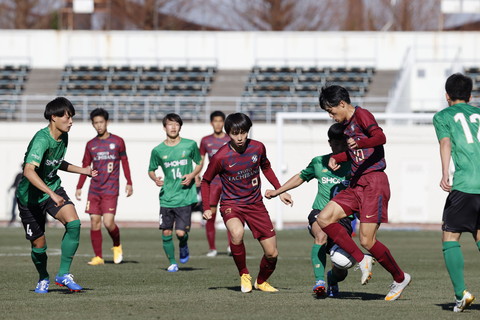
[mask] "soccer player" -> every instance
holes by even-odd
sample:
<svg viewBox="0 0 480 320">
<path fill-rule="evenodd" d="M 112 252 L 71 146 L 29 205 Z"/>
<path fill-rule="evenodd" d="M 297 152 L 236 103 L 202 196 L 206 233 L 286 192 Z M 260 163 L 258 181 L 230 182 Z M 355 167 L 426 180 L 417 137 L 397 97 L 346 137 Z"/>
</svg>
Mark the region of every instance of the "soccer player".
<svg viewBox="0 0 480 320">
<path fill-rule="evenodd" d="M 324 232 L 337 244 L 354 258 L 359 263 L 359 267 L 362 272 L 361 283 L 366 284 L 371 277 L 371 273 L 373 258 L 369 255 L 365 255 L 358 247 L 342 226 L 337 222 L 342 218 L 350 215 L 354 212 L 358 212 L 360 221 L 359 238 L 361 245 L 370 252 L 373 256 L 392 276 L 394 280 L 390 290 L 384 300 L 391 301 L 398 299 L 411 280 L 411 276 L 400 268 L 387 247 L 375 238 L 380 224 L 388 222 L 388 201 L 390 197 L 390 189 L 387 176 L 384 171 L 386 165 L 383 146 L 386 142 L 386 137 L 371 113 L 365 109 L 352 106 L 348 92 L 345 88 L 337 85 L 330 85 L 322 88 L 319 100 L 321 108 L 327 111 L 336 122 L 341 123 L 345 126 L 344 132 L 347 137 L 348 151 L 330 156 L 328 166 L 335 171 L 341 168 L 340 163 L 351 160 L 351 178 L 349 186 L 344 190 L 340 191 L 325 207 L 318 216 L 317 221 Z"/>
<path fill-rule="evenodd" d="M 127 197 L 131 196 L 133 191 L 129 165 L 124 140 L 119 136 L 112 134 L 108 131 L 109 115 L 107 111 L 102 108 L 96 108 L 90 114 L 90 118 L 93 126 L 98 135 L 87 143 L 82 163 L 83 167 L 90 167 L 93 163 L 93 168 L 98 171 L 99 175 L 91 180 L 86 207 L 86 211 L 90 216 L 91 225 L 90 236 L 93 249 L 95 256 L 87 263 L 90 265 L 103 265 L 104 261 L 102 251 L 102 235 L 101 226 L 103 217 L 103 223 L 109 234 L 113 242 L 113 259 L 115 264 L 121 263 L 123 259 L 123 253 L 120 241 L 120 232 L 118 227 L 115 222 L 115 217 L 119 192 L 120 161 L 122 163 L 123 171 L 127 182 L 125 190 Z M 78 182 L 76 190 L 76 199 L 81 200 L 82 188 L 85 182 L 86 176 L 81 175 Z"/>
<path fill-rule="evenodd" d="M 328 286 L 326 291 L 325 275 L 326 257 L 326 253 L 329 252 L 333 244 L 331 240 L 327 242 L 327 236 L 316 222 L 318 215 L 332 197 L 336 195 L 339 191 L 345 189 L 349 182 L 348 179 L 350 171 L 350 162 L 342 162 L 338 170 L 334 171 L 328 167 L 328 162 L 331 155 L 346 151 L 347 147 L 344 131 L 344 126 L 338 123 L 334 123 L 328 130 L 329 143 L 333 153 L 313 158 L 307 167 L 299 173 L 295 175 L 277 190 L 267 190 L 265 196 L 266 198 L 270 199 L 277 196 L 282 193 L 298 187 L 306 181 L 308 182 L 314 178 L 318 180 L 318 190 L 310 213 L 308 217 L 310 234 L 314 237 L 314 243 L 311 252 L 311 259 L 315 280 L 313 291 L 318 297 L 322 297 L 326 294 L 331 297 L 338 296 L 338 283 L 344 280 L 348 273 L 347 270 L 334 267 L 328 273 Z M 340 223 L 346 228 L 348 233 L 352 235 L 352 230 L 351 219 L 347 217 L 340 220 Z"/>
<path fill-rule="evenodd" d="M 245 222 L 249 227 L 255 239 L 259 240 L 264 252 L 260 265 L 260 270 L 254 286 L 258 290 L 269 292 L 279 291 L 266 281 L 274 271 L 276 266 L 278 253 L 274 228 L 263 202 L 261 192 L 260 169 L 269 182 L 277 189 L 281 186 L 272 169 L 266 154 L 265 146 L 261 142 L 247 138 L 252 123 L 249 117 L 242 113 L 234 113 L 227 117 L 225 123 L 225 130 L 231 139 L 229 143 L 220 148 L 210 162 L 202 180 L 201 190 L 203 199 L 210 199 L 211 184 L 216 175 L 220 176 L 222 187 L 222 194 L 220 202 L 220 209 L 224 222 L 231 237 L 230 246 L 233 258 L 241 278 L 241 291 L 245 293 L 252 291 L 251 277 L 246 264 L 246 253 L 243 241 Z M 203 216 L 207 220 L 212 219 L 212 212 L 208 202 L 203 202 Z M 279 196 L 285 204 L 293 204 L 289 193 L 285 193 Z"/>
<path fill-rule="evenodd" d="M 89 176 L 96 176 L 97 172 L 89 167 L 83 168 L 69 164 L 64 158 L 68 143 L 68 133 L 73 123 L 73 118 L 75 110 L 69 99 L 58 97 L 47 104 L 43 115 L 49 122 L 48 126 L 38 131 L 31 140 L 26 151 L 23 164 L 23 177 L 17 189 L 16 196 L 21 219 L 26 235 L 27 240 L 30 240 L 32 249 L 31 258 L 39 274 L 39 280 L 35 289 L 35 293 L 47 293 L 49 288 L 49 274 L 47 270 L 47 249 L 45 233 L 45 221 L 47 213 L 62 223 L 65 227 L 65 233 L 62 239 L 61 248 L 60 268 L 55 278 L 55 283 L 60 286 L 65 286 L 71 291 L 79 291 L 84 289 L 74 281 L 70 269 L 74 255 L 79 245 L 80 231 L 80 221 L 74 206 L 72 202 L 61 185 L 61 180 L 57 174 L 58 170 L 82 174 Z"/>
<path fill-rule="evenodd" d="M 210 122 L 213 129 L 213 134 L 203 137 L 200 144 L 200 154 L 202 158 L 201 166 L 202 168 L 205 160 L 205 154 L 208 154 L 209 161 L 221 147 L 230 141 L 230 138 L 223 130 L 225 119 L 225 114 L 220 111 L 215 111 L 210 114 Z M 217 253 L 215 242 L 215 233 L 216 235 L 215 225 L 217 206 L 219 202 L 222 188 L 220 177 L 216 176 L 211 183 L 210 199 L 202 200 L 205 201 L 209 201 L 210 209 L 212 212 L 212 218 L 207 221 L 205 226 L 207 239 L 209 247 L 209 250 L 207 254 L 208 257 L 215 257 Z M 227 236 L 229 237 L 228 231 Z"/>
<path fill-rule="evenodd" d="M 170 264 L 166 271 L 173 272 L 178 272 L 178 265 L 175 258 L 172 231 L 174 226 L 176 235 L 179 240 L 180 262 L 185 263 L 189 260 L 188 235 L 191 224 L 191 215 L 193 207 L 197 201 L 197 194 L 195 184 L 195 177 L 199 174 L 201 158 L 196 142 L 192 140 L 179 137 L 183 122 L 180 116 L 174 113 L 169 113 L 163 119 L 163 126 L 166 133 L 166 139 L 152 150 L 150 160 L 148 175 L 157 186 L 161 187 L 160 194 L 160 228 L 162 232 L 163 247 Z M 165 179 L 159 176 L 154 172 L 161 166 Z M 198 165 L 193 168 L 193 161 Z"/>
<path fill-rule="evenodd" d="M 434 115 L 433 122 L 437 137 L 439 141 L 442 176 L 440 183 L 442 190 L 449 192 L 443 212 L 442 225 L 443 256 L 454 290 L 456 302 L 453 311 L 461 312 L 467 307 L 471 305 L 475 298 L 466 288 L 464 277 L 464 259 L 459 242 L 462 232 L 471 232 L 480 251 L 480 169 L 478 165 L 478 160 L 480 156 L 480 137 L 478 133 L 480 129 L 480 109 L 469 104 L 472 88 L 472 79 L 459 73 L 450 76 L 446 81 L 445 87 L 446 91 L 446 99 L 449 106 Z M 455 171 L 453 175 L 453 185 L 450 179 L 449 175 L 450 157 L 455 165 Z"/>
</svg>

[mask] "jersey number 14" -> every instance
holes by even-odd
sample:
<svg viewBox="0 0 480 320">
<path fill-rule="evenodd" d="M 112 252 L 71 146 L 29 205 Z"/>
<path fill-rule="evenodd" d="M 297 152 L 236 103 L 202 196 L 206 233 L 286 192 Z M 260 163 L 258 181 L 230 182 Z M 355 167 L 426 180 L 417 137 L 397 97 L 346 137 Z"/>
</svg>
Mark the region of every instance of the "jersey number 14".
<svg viewBox="0 0 480 320">
<path fill-rule="evenodd" d="M 174 180 L 178 178 L 178 179 L 182 179 L 182 175 L 180 171 L 180 168 L 172 168 L 171 171 L 172 171 L 172 175 Z"/>
</svg>

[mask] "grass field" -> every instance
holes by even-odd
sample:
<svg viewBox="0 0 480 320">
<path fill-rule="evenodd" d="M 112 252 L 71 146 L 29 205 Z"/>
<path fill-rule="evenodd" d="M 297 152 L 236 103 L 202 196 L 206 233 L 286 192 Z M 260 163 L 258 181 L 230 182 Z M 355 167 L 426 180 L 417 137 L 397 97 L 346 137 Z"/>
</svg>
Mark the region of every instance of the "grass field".
<svg viewBox="0 0 480 320">
<path fill-rule="evenodd" d="M 392 302 L 383 301 L 392 280 L 390 275 L 379 265 L 375 265 L 373 279 L 365 286 L 360 285 L 360 273 L 351 269 L 349 277 L 340 285 L 341 296 L 337 298 L 315 299 L 310 292 L 314 282 L 309 257 L 312 240 L 305 230 L 286 230 L 278 233 L 279 259 L 276 270 L 269 282 L 281 291 L 273 294 L 256 291 L 245 295 L 240 292 L 238 275 L 231 257 L 226 255 L 226 236 L 224 231 L 219 231 L 217 242 L 221 254 L 214 258 L 205 257 L 207 247 L 203 229 L 193 229 L 190 239 L 191 258 L 176 274 L 164 271 L 168 264 L 162 249 L 160 232 L 154 228 L 148 229 L 125 228 L 121 229 L 125 262 L 119 265 L 112 264 L 109 236 L 104 231 L 104 251 L 107 265 L 92 267 L 86 263 L 92 256 L 88 228 L 82 230 L 81 243 L 73 264 L 72 272 L 75 276 L 75 280 L 86 289 L 82 292 L 73 294 L 52 284 L 48 294 L 35 294 L 33 290 L 37 280 L 37 274 L 31 261 L 29 245 L 25 239 L 21 228 L 1 228 L 0 233 L 0 319 L 254 319 L 428 319 L 480 319 L 480 304 L 476 304 L 461 314 L 453 314 L 453 290 L 443 262 L 439 232 L 427 231 L 380 231 L 379 237 L 390 249 L 401 266 L 412 275 L 413 281 L 399 300 Z M 466 283 L 472 293 L 480 297 L 480 272 L 478 267 L 480 256 L 470 237 L 465 235 L 461 245 L 465 256 Z M 49 271 L 52 278 L 58 268 L 60 240 L 64 230 L 58 228 L 49 228 L 47 235 L 49 258 Z M 246 232 L 247 261 L 252 277 L 256 277 L 261 254 L 260 245 Z"/>
</svg>

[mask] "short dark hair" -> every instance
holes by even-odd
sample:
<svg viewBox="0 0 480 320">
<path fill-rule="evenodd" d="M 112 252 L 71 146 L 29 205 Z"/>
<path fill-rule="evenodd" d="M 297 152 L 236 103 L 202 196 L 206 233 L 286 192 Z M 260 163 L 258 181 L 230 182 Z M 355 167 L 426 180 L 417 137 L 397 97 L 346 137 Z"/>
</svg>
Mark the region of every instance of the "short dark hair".
<svg viewBox="0 0 480 320">
<path fill-rule="evenodd" d="M 167 121 L 173 121 L 179 123 L 179 124 L 181 128 L 183 124 L 183 122 L 181 118 L 178 114 L 174 113 L 170 113 L 166 115 L 165 116 L 162 121 L 164 127 L 166 127 Z"/>
<path fill-rule="evenodd" d="M 343 87 L 338 85 L 327 85 L 322 87 L 320 92 L 319 101 L 320 106 L 324 111 L 327 108 L 335 107 L 339 105 L 342 100 L 349 104 L 351 103 L 349 94 L 347 90 Z"/>
<path fill-rule="evenodd" d="M 67 113 L 72 118 L 75 114 L 75 109 L 73 105 L 67 98 L 63 97 L 58 97 L 47 103 L 47 104 L 45 108 L 44 115 L 45 119 L 50 121 L 52 116 L 62 117 Z"/>
<path fill-rule="evenodd" d="M 227 134 L 237 134 L 243 132 L 248 132 L 252 126 L 252 122 L 251 120 L 246 114 L 242 113 L 234 113 L 228 115 L 225 121 L 224 127 Z"/>
<path fill-rule="evenodd" d="M 455 73 L 448 77 L 445 84 L 445 89 L 451 101 L 460 100 L 468 102 L 470 100 L 473 84 L 472 80 L 471 78 L 460 73 Z"/>
<path fill-rule="evenodd" d="M 93 110 L 92 110 L 90 114 L 90 120 L 92 120 L 93 122 L 94 117 L 99 116 L 103 117 L 107 122 L 109 118 L 109 114 L 108 111 L 102 108 L 97 108 Z"/>
<path fill-rule="evenodd" d="M 225 121 L 225 117 L 226 117 L 224 113 L 221 111 L 217 111 L 219 110 L 212 112 L 210 115 L 210 122 L 212 122 L 215 117 L 222 117 L 223 121 Z"/>
<path fill-rule="evenodd" d="M 331 125 L 327 133 L 329 140 L 345 140 L 345 138 L 346 138 L 344 133 L 345 127 L 346 126 L 340 123 L 333 123 L 335 124 Z"/>
</svg>

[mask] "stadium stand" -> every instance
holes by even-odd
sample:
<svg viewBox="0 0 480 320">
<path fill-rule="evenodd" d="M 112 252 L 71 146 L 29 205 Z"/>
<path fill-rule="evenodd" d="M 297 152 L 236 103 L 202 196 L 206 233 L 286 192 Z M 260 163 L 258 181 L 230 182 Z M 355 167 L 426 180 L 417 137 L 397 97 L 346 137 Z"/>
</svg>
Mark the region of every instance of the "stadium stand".
<svg viewBox="0 0 480 320">
<path fill-rule="evenodd" d="M 343 86 L 348 90 L 352 97 L 363 97 L 367 94 L 375 69 L 371 67 L 293 67 L 287 66 L 273 67 L 265 66 L 267 67 L 254 66 L 251 70 L 245 85 L 245 89 L 242 95 L 243 99 L 241 106 L 244 111 L 248 112 L 251 116 L 257 120 L 264 120 L 269 113 L 273 115 L 277 112 L 292 112 L 313 111 L 317 104 L 316 100 L 319 94 L 319 89 L 326 84 L 338 84 Z M 312 98 L 312 102 L 300 102 L 294 98 Z M 272 102 L 270 105 L 265 105 L 265 98 L 271 98 Z"/>
<path fill-rule="evenodd" d="M 116 109 L 120 114 L 118 118 L 132 120 L 161 119 L 167 113 L 182 109 L 182 116 L 187 120 L 198 120 L 201 109 L 205 104 L 204 99 L 210 92 L 217 68 L 213 66 L 204 67 L 198 66 L 88 66 L 80 66 L 66 65 L 58 89 L 57 95 L 70 96 L 88 96 L 99 97 L 99 99 L 88 99 L 88 106 L 84 105 L 84 99 L 74 100 L 81 110 L 90 110 L 100 105 L 109 109 Z M 178 97 L 186 97 L 186 99 L 174 99 Z"/>
<path fill-rule="evenodd" d="M 473 85 L 472 96 L 478 98 L 480 95 L 480 67 L 476 67 L 472 66 L 473 67 L 465 67 L 464 69 L 464 73 L 472 78 L 473 82 Z"/>
<path fill-rule="evenodd" d="M 13 118 L 18 104 L 18 98 L 23 92 L 25 84 L 27 80 L 31 68 L 27 65 L 5 65 L 0 67 L 0 96 L 2 97 L 0 100 L 0 118 L 9 120 Z"/>
</svg>

